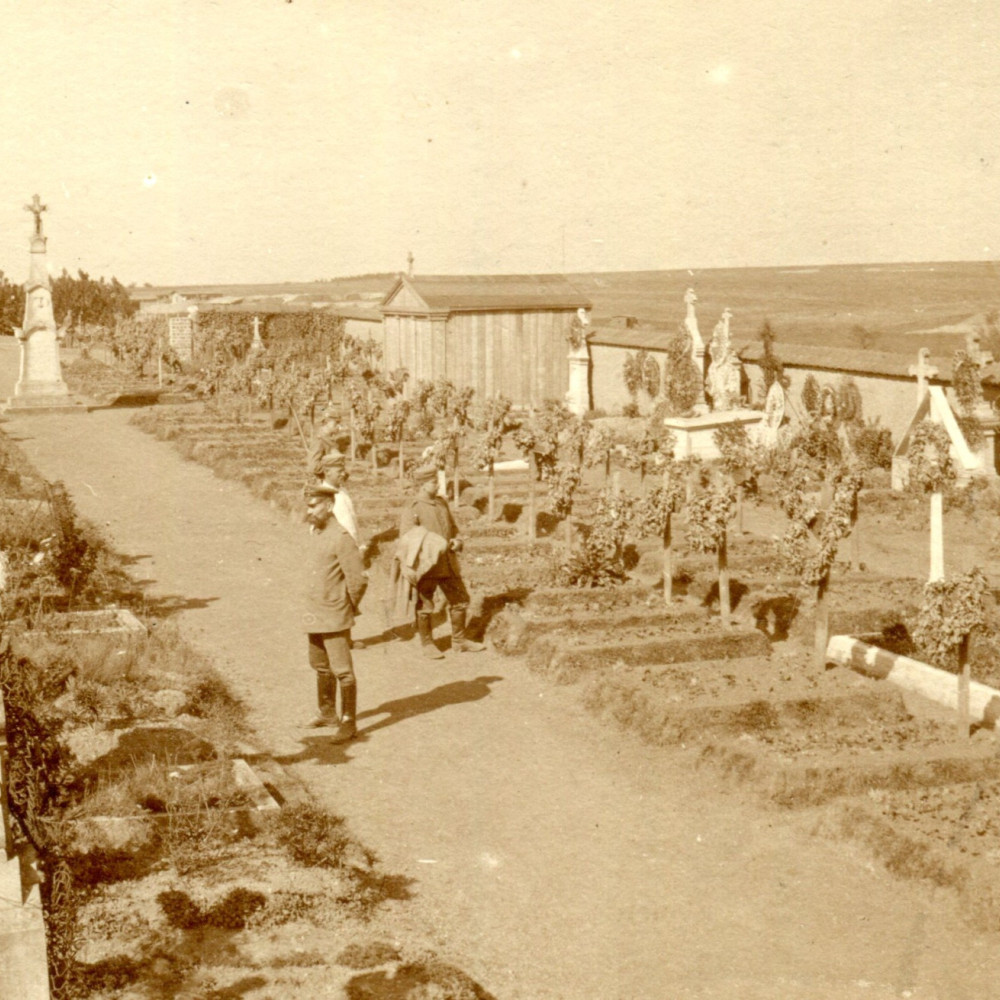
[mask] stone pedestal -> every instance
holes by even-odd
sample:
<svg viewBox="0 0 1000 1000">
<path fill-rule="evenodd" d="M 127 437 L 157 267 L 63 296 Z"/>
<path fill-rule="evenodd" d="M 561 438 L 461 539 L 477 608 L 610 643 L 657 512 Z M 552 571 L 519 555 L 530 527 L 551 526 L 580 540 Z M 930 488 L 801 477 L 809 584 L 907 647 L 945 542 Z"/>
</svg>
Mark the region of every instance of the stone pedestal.
<svg viewBox="0 0 1000 1000">
<path fill-rule="evenodd" d="M 588 348 L 585 344 L 578 348 L 571 349 L 568 355 L 569 375 L 569 386 L 566 396 L 567 407 L 575 415 L 580 417 L 590 410 L 589 376 L 590 372 L 590 361 Z"/>
<path fill-rule="evenodd" d="M 714 439 L 714 432 L 721 427 L 733 424 L 742 424 L 750 433 L 762 420 L 764 415 L 760 411 L 744 409 L 699 414 L 691 417 L 669 417 L 664 419 L 663 426 L 674 434 L 676 438 L 674 453 L 675 461 L 690 457 L 698 457 L 706 461 L 721 458 L 720 453 Z"/>
<path fill-rule="evenodd" d="M 1000 452 L 998 452 L 1000 421 L 996 413 L 984 408 L 984 412 L 977 414 L 983 439 L 973 453 L 982 461 L 981 474 L 988 477 L 994 477 L 1000 474 Z"/>
</svg>

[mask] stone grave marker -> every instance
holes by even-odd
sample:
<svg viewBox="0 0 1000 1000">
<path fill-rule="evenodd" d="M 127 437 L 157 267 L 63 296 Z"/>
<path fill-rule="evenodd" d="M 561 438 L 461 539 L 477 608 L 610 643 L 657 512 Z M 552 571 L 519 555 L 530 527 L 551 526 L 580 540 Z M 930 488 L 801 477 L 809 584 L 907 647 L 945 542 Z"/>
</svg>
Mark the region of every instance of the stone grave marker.
<svg viewBox="0 0 1000 1000">
<path fill-rule="evenodd" d="M 169 316 L 168 321 L 168 342 L 170 347 L 182 362 L 191 362 L 193 355 L 193 324 L 190 316 Z"/>
</svg>

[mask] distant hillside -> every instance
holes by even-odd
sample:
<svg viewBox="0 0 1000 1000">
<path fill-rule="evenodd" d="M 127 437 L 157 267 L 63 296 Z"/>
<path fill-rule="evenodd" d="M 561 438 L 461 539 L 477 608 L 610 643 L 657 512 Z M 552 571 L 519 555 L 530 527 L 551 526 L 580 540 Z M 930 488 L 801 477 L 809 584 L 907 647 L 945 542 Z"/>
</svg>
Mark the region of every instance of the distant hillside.
<svg viewBox="0 0 1000 1000">
<path fill-rule="evenodd" d="M 568 274 L 569 279 L 592 301 L 595 326 L 618 316 L 632 316 L 647 322 L 673 324 L 684 320 L 684 290 L 693 286 L 699 299 L 697 310 L 702 333 L 709 336 L 724 307 L 733 311 L 732 330 L 737 343 L 756 338 L 765 319 L 769 320 L 779 340 L 910 353 L 925 345 L 937 353 L 948 353 L 963 340 L 965 331 L 992 310 L 1000 309 L 1000 265 L 992 262 L 942 262 L 802 267 L 584 273 Z M 299 295 L 319 300 L 342 299 L 387 292 L 398 276 L 397 272 L 331 279 L 323 282 L 290 282 L 261 285 L 205 285 L 158 289 L 200 296 L 253 297 Z M 134 289 L 148 295 L 153 289 Z"/>
<path fill-rule="evenodd" d="M 570 275 L 570 279 L 592 300 L 595 324 L 622 314 L 653 322 L 681 323 L 685 311 L 683 296 L 689 286 L 698 294 L 697 312 L 702 333 L 707 337 L 727 305 L 734 313 L 731 325 L 736 342 L 755 338 L 766 318 L 781 342 L 822 343 L 831 346 L 866 347 L 913 354 L 921 345 L 946 354 L 962 341 L 971 317 L 980 321 L 988 311 L 1000 309 L 1000 265 L 989 261 L 773 268 L 718 269 Z M 954 326 L 953 332 L 926 333 L 946 326 Z M 865 337 L 855 330 L 858 326 L 871 332 Z"/>
</svg>

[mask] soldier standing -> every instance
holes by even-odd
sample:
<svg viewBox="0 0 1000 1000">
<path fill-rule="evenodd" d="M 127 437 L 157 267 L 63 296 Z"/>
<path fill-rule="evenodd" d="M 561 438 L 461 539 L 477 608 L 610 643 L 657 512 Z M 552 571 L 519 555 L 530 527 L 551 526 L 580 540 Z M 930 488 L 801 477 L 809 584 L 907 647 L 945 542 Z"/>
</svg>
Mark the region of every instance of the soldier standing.
<svg viewBox="0 0 1000 1000">
<path fill-rule="evenodd" d="M 399 533 L 401 538 L 412 528 L 419 526 L 444 539 L 446 545 L 434 565 L 417 580 L 416 627 L 420 639 L 422 656 L 437 660 L 443 656 L 433 643 L 432 622 L 433 601 L 436 591 L 440 588 L 448 604 L 452 631 L 452 649 L 461 652 L 479 652 L 485 648 L 482 644 L 469 639 L 466 634 L 466 617 L 470 598 L 462 578 L 457 554 L 462 550 L 463 543 L 447 502 L 438 492 L 438 470 L 432 463 L 415 469 L 416 497 L 403 509 Z"/>
<path fill-rule="evenodd" d="M 305 519 L 310 526 L 309 546 L 305 562 L 305 588 L 302 621 L 308 640 L 309 664 L 316 673 L 319 714 L 308 726 L 315 728 L 335 727 L 334 742 L 344 742 L 356 736 L 356 714 L 357 690 L 352 660 L 350 631 L 367 586 L 367 578 L 358 546 L 334 516 L 333 507 L 337 489 L 324 482 L 306 487 L 308 507 Z M 338 717 L 336 706 L 339 685 L 341 710 Z"/>
</svg>

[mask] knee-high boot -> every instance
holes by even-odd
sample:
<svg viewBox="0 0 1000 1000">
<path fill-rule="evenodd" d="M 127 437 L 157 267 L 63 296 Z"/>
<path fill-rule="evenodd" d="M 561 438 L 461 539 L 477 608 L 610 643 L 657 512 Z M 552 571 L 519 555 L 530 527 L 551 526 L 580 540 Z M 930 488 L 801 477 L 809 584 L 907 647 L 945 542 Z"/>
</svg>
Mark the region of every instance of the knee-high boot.
<svg viewBox="0 0 1000 1000">
<path fill-rule="evenodd" d="M 332 725 L 337 722 L 336 703 L 336 679 L 332 673 L 316 671 L 317 691 L 317 700 L 319 711 L 319 715 L 308 724 L 310 728 L 320 728 Z"/>
<path fill-rule="evenodd" d="M 434 644 L 432 629 L 432 617 L 430 613 L 418 612 L 416 616 L 416 626 L 420 641 L 422 657 L 433 659 L 442 659 L 443 655 Z"/>
<path fill-rule="evenodd" d="M 468 638 L 466 634 L 466 605 L 456 605 L 448 609 L 452 628 L 452 649 L 461 652 L 479 652 L 485 650 L 485 646 Z"/>
<path fill-rule="evenodd" d="M 355 681 L 348 682 L 340 681 L 341 701 L 341 712 L 340 721 L 332 738 L 333 742 L 339 743 L 349 741 L 357 734 L 356 719 L 357 688 Z"/>
</svg>

